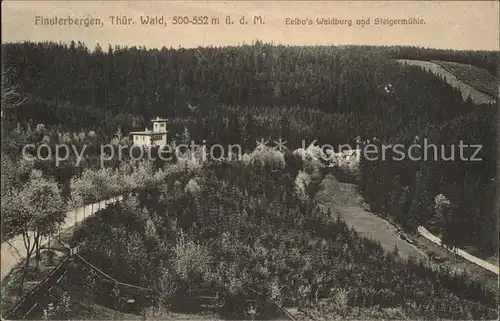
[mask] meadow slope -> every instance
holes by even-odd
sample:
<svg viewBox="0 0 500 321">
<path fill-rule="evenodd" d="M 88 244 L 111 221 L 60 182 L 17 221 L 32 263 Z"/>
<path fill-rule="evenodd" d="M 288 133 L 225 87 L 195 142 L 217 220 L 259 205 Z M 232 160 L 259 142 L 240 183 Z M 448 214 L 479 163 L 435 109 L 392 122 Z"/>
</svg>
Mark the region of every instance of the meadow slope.
<svg viewBox="0 0 500 321">
<path fill-rule="evenodd" d="M 489 95 L 493 97 L 499 97 L 500 79 L 487 71 L 478 67 L 470 65 L 453 62 L 449 61 L 445 61 L 433 60 L 432 62 L 437 64 L 455 76 L 459 79 L 475 88 L 480 91 Z"/>
<path fill-rule="evenodd" d="M 398 228 L 383 218 L 371 212 L 358 191 L 358 187 L 354 184 L 346 183 L 340 181 L 330 173 L 322 180 L 321 189 L 317 194 L 315 199 L 316 203 L 326 209 L 329 209 L 334 216 L 339 215 L 351 229 L 352 228 L 361 235 L 380 243 L 384 250 L 388 252 L 392 251 L 397 246 L 399 255 L 405 259 L 412 258 L 428 260 L 428 253 L 435 253 L 444 260 L 440 265 L 445 265 L 454 270 L 467 273 L 473 278 L 484 284 L 488 288 L 494 291 L 497 289 L 498 279 L 497 275 L 475 264 L 470 262 L 459 256 L 451 253 L 444 248 L 416 234 L 412 236 L 415 242 L 415 245 L 410 244 L 399 237 L 398 232 Z"/>
<path fill-rule="evenodd" d="M 487 94 L 482 92 L 458 78 L 454 75 L 441 66 L 433 62 L 425 61 L 399 59 L 398 62 L 420 67 L 425 70 L 427 70 L 439 76 L 444 77 L 448 83 L 453 87 L 460 90 L 464 101 L 470 96 L 472 100 L 475 104 L 492 104 L 496 102 L 495 98 Z"/>
</svg>

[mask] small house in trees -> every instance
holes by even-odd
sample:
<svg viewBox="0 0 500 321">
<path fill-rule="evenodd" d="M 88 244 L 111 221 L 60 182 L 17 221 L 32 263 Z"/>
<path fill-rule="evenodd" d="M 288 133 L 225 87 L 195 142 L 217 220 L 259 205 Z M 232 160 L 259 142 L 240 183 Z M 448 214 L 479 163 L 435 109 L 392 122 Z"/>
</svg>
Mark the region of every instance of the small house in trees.
<svg viewBox="0 0 500 321">
<path fill-rule="evenodd" d="M 167 143 L 167 137 L 166 120 L 159 117 L 155 119 L 151 120 L 152 126 L 152 130 L 150 130 L 146 127 L 144 131 L 140 131 L 132 132 L 130 134 L 133 140 L 133 144 L 136 145 L 155 146 L 153 145 L 161 146 L 165 146 Z"/>
</svg>

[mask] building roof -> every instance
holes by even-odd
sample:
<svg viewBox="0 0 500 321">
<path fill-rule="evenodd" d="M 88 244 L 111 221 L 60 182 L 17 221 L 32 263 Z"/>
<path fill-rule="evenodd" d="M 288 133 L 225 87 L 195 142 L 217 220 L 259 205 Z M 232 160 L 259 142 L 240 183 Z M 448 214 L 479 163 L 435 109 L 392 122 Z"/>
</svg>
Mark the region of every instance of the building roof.
<svg viewBox="0 0 500 321">
<path fill-rule="evenodd" d="M 135 135 L 158 135 L 167 134 L 167 131 L 156 132 L 148 130 L 149 131 L 141 131 L 131 132 L 128 134 Z"/>
<path fill-rule="evenodd" d="M 151 122 L 165 122 L 168 120 L 164 118 L 157 117 L 156 119 L 151 119 Z"/>
</svg>

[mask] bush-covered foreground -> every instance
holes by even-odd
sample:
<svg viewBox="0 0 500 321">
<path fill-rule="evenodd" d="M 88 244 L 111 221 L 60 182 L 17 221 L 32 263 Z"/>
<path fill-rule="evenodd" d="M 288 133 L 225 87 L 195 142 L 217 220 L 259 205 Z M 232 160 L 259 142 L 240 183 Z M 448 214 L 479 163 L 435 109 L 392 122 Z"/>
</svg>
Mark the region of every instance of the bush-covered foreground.
<svg viewBox="0 0 500 321">
<path fill-rule="evenodd" d="M 486 291 L 482 286 L 448 270 L 433 271 L 420 262 L 399 260 L 396 248 L 393 253 L 385 253 L 379 245 L 358 235 L 339 219 L 316 208 L 311 199 L 320 176 L 313 168 L 302 168 L 301 160 L 292 156 L 282 157 L 280 153 L 269 153 L 261 158 L 255 156 L 245 162 L 233 162 L 172 170 L 164 181 L 129 194 L 122 202 L 110 206 L 88 220 L 76 233 L 73 241 L 81 244 L 81 256 L 120 281 L 154 289 L 153 307 L 174 310 L 193 310 L 200 296 L 213 297 L 212 304 L 208 307 L 223 317 L 253 315 L 270 318 L 274 303 L 308 312 L 307 318 L 359 318 L 492 319 L 497 317 L 495 295 Z"/>
</svg>

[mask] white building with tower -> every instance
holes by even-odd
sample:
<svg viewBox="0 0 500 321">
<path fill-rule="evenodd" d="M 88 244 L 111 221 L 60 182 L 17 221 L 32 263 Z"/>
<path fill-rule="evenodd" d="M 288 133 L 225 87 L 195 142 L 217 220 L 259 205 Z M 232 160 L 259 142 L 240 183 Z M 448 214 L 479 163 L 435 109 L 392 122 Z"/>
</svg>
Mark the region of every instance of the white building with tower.
<svg viewBox="0 0 500 321">
<path fill-rule="evenodd" d="M 166 128 L 166 124 L 167 120 L 159 117 L 155 119 L 151 120 L 152 124 L 152 130 L 149 130 L 146 126 L 145 131 L 141 131 L 131 132 L 130 134 L 132 137 L 134 145 L 155 146 L 155 145 L 160 146 L 165 146 L 167 143 L 167 134 L 168 132 Z"/>
</svg>

